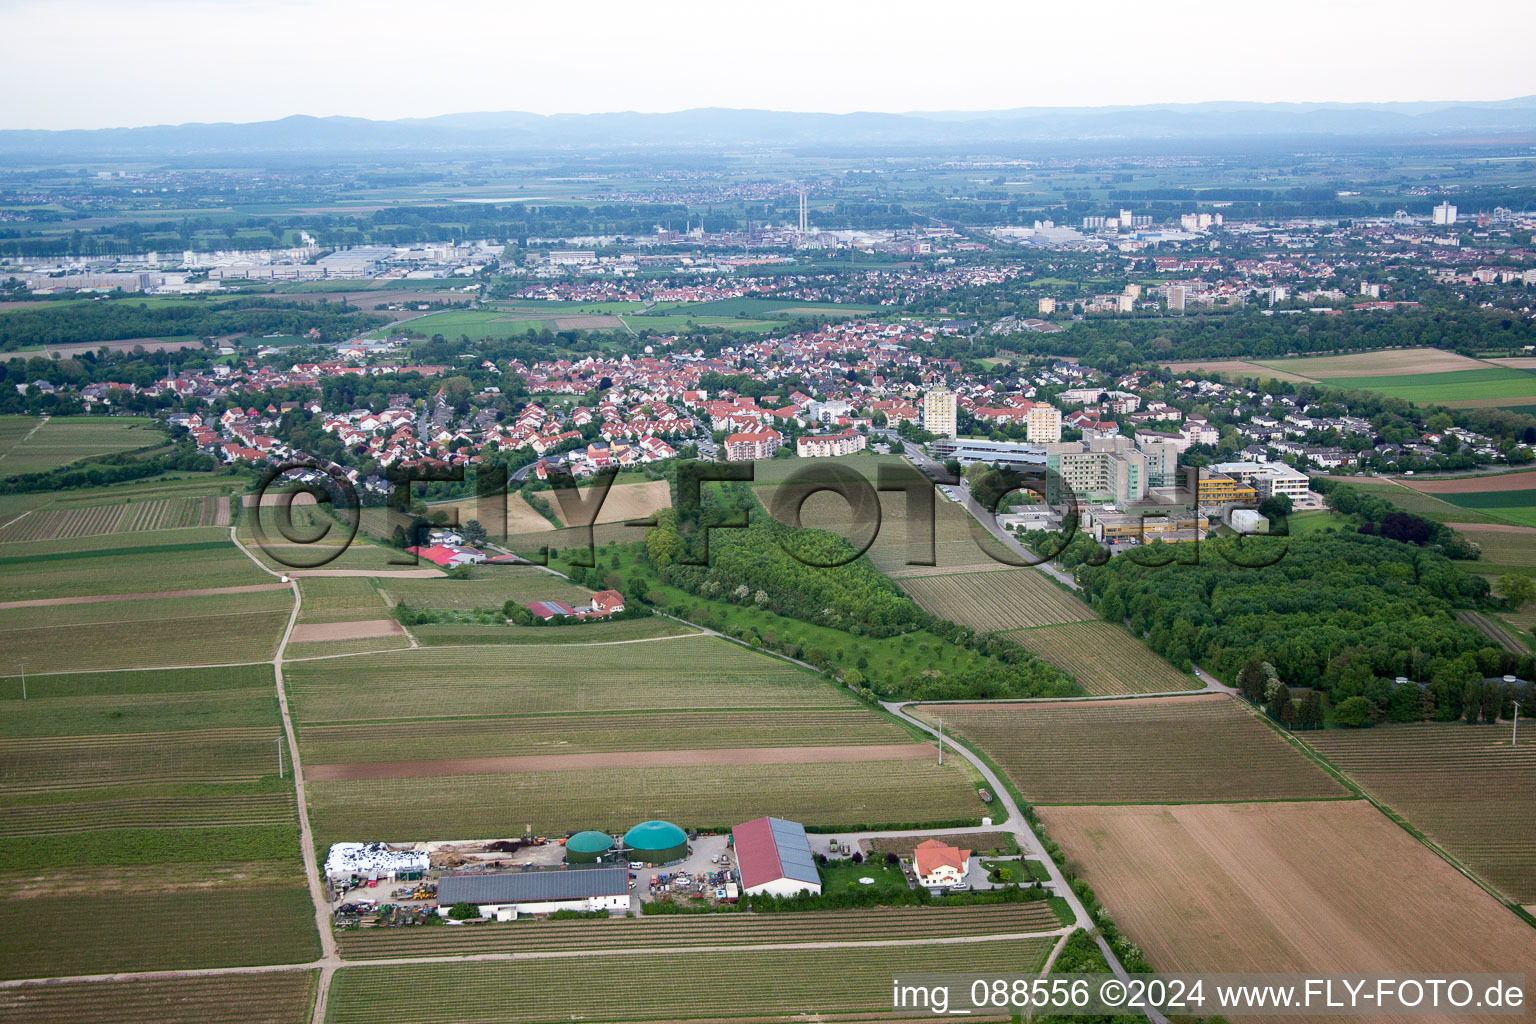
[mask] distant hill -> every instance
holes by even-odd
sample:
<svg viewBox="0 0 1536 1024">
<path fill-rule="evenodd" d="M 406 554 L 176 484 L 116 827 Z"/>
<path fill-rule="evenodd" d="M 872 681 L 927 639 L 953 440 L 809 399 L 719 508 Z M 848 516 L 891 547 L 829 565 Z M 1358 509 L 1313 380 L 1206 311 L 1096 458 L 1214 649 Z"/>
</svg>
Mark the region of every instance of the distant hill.
<svg viewBox="0 0 1536 1024">
<path fill-rule="evenodd" d="M 294 116 L 274 121 L 64 131 L 0 130 L 0 158 L 7 161 L 79 159 L 174 158 L 219 155 L 525 151 L 783 146 L 837 149 L 968 147 L 1039 142 L 1128 142 L 1353 137 L 1361 139 L 1507 137 L 1536 134 L 1536 96 L 1493 102 L 1270 104 L 1227 102 L 1112 107 L 1040 108 L 961 112 L 827 114 L 709 108 L 654 114 L 628 112 L 548 116 L 517 112 L 462 113 L 429 118 L 378 121 L 359 118 Z"/>
</svg>

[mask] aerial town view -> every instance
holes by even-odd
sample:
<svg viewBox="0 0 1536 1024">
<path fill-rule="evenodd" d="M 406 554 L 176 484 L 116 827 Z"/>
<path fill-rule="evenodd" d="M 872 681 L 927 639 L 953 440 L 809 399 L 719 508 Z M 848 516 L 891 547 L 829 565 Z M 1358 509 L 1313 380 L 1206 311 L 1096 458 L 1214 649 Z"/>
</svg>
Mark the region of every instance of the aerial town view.
<svg viewBox="0 0 1536 1024">
<path fill-rule="evenodd" d="M 1536 63 L 1536 7 L 1497 0 L 1466 26 L 1431 5 L 1181 3 L 1050 10 L 972 0 L 953 10 L 846 3 L 735 9 L 685 0 L 535 10 L 477 0 L 243 4 L 212 0 L 7 0 L 0 8 L 0 888 L 0 1024 L 851 1024 L 935 1018 L 1101 1024 L 1527 1018 L 1536 970 Z"/>
</svg>

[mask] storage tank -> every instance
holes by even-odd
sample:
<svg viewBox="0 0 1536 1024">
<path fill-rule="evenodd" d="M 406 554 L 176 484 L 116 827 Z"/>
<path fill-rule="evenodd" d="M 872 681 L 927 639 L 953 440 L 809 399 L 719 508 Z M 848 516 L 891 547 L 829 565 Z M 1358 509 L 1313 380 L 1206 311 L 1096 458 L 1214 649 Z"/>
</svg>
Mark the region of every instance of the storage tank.
<svg viewBox="0 0 1536 1024">
<path fill-rule="evenodd" d="M 636 825 L 624 834 L 624 845 L 629 859 L 652 864 L 665 864 L 684 859 L 687 853 L 687 836 L 681 828 L 669 822 L 657 820 L 651 820 Z"/>
<path fill-rule="evenodd" d="M 580 832 L 570 837 L 566 842 L 566 862 L 571 863 L 594 863 L 612 849 L 614 844 L 612 837 L 602 832 L 589 830 Z"/>
</svg>

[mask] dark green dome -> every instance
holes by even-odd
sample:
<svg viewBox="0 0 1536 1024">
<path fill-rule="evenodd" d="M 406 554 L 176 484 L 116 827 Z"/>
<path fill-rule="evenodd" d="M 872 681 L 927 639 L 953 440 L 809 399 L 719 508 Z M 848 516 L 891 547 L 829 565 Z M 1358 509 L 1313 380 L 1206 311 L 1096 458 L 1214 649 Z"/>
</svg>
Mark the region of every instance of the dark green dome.
<svg viewBox="0 0 1536 1024">
<path fill-rule="evenodd" d="M 565 845 L 568 850 L 580 853 L 602 853 L 612 848 L 614 840 L 608 834 L 598 831 L 588 830 L 576 834 L 568 839 Z"/>
</svg>

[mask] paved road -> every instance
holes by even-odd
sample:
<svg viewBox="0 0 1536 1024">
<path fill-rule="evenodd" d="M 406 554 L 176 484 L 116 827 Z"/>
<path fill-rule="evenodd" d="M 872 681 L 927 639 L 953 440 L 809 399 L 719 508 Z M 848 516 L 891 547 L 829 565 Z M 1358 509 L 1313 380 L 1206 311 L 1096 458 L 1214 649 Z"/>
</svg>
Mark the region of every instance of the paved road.
<svg viewBox="0 0 1536 1024">
<path fill-rule="evenodd" d="M 1022 851 L 1046 864 L 1053 890 L 1065 899 L 1073 913 L 1075 926 L 1093 931 L 1096 942 L 1114 974 L 1123 979 L 1129 975 L 1106 940 L 1096 932 L 1096 924 L 1043 846 L 1010 793 L 990 767 L 966 747 L 947 737 L 949 749 L 963 757 L 975 767 L 989 784 L 996 800 L 1008 813 L 1003 826 L 1014 835 Z M 938 730 L 906 712 L 907 702 L 881 702 L 886 711 L 938 738 Z M 1149 1009 L 1148 1016 L 1156 1024 L 1168 1024 L 1166 1017 Z"/>
</svg>

